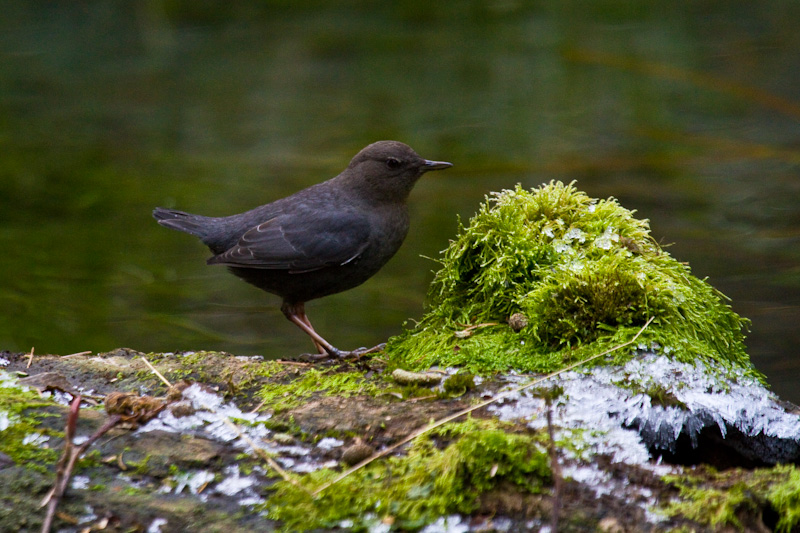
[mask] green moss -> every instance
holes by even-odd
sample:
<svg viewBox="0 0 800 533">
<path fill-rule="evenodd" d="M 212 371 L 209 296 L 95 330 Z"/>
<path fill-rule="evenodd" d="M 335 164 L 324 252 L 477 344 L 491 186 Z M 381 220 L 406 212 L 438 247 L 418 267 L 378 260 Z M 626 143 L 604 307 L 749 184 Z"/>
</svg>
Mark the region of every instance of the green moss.
<svg viewBox="0 0 800 533">
<path fill-rule="evenodd" d="M 259 392 L 259 396 L 264 400 L 264 407 L 277 412 L 292 408 L 306 401 L 312 396 L 316 394 L 327 396 L 350 397 L 356 395 L 373 395 L 380 391 L 374 382 L 365 380 L 363 373 L 355 371 L 340 372 L 335 369 L 321 369 L 311 368 L 298 372 L 286 372 L 285 381 L 281 383 L 271 383 L 262 387 Z"/>
<path fill-rule="evenodd" d="M 254 391 L 265 381 L 286 371 L 286 366 L 276 361 L 262 361 L 254 359 L 244 360 L 225 352 L 207 351 L 198 351 L 179 355 L 159 353 L 148 353 L 144 357 L 173 383 L 183 380 L 205 383 L 212 382 L 221 383 L 226 398 L 236 397 L 244 399 L 251 399 Z M 166 388 L 149 368 L 142 366 L 141 370 L 135 373 L 135 382 L 137 387 L 145 384 L 155 390 Z"/>
<path fill-rule="evenodd" d="M 128 470 L 137 475 L 148 475 L 151 473 L 148 464 L 152 456 L 149 453 L 144 455 L 142 459 L 138 461 L 127 460 L 125 464 L 128 468 Z M 129 450 L 126 448 L 122 453 L 125 453 Z"/>
<path fill-rule="evenodd" d="M 745 351 L 743 332 L 750 322 L 733 312 L 720 293 L 706 282 L 693 276 L 689 267 L 671 257 L 651 238 L 648 221 L 635 218 L 633 212 L 621 207 L 615 199 L 595 200 L 571 186 L 554 181 L 530 192 L 518 187 L 491 196 L 443 253 L 429 293 L 427 313 L 413 328 L 390 340 L 386 349 L 393 365 L 422 370 L 433 365 L 464 366 L 477 374 L 512 369 L 546 372 L 627 341 L 653 316 L 654 320 L 640 339 L 644 346 L 658 345 L 674 358 L 686 362 L 703 359 L 758 376 Z M 507 322 L 508 318 L 520 312 L 528 321 L 517 333 Z M 468 336 L 456 335 L 471 324 L 483 324 Z M 613 361 L 619 363 L 630 354 L 615 353 Z"/>
<path fill-rule="evenodd" d="M 771 505 L 778 513 L 779 519 L 776 525 L 776 531 L 781 532 L 791 532 L 800 522 L 800 471 L 793 465 L 780 465 L 775 468 L 775 472 L 779 475 L 784 475 L 785 479 L 770 485 L 766 492 L 766 496 Z"/>
<path fill-rule="evenodd" d="M 664 407 L 676 407 L 683 410 L 688 410 L 687 405 L 683 402 L 667 387 L 661 384 L 651 383 L 643 392 L 649 396 L 652 405 L 658 405 Z"/>
<path fill-rule="evenodd" d="M 474 375 L 467 373 L 460 372 L 448 377 L 443 384 L 443 390 L 446 396 L 459 396 L 475 389 Z"/>
<path fill-rule="evenodd" d="M 537 492 L 551 480 L 547 453 L 536 444 L 536 437 L 528 434 L 514 434 L 493 426 L 494 422 L 468 420 L 464 422 L 447 424 L 435 432 L 415 441 L 406 456 L 377 461 L 345 478 L 315 499 L 288 482 L 281 481 L 275 484 L 276 491 L 266 504 L 270 517 L 282 521 L 284 531 L 298 531 L 334 527 L 347 520 L 352 529 L 359 530 L 368 526 L 371 520 L 391 517 L 395 528 L 402 530 L 418 528 L 441 517 L 455 512 L 468 513 L 475 509 L 478 495 L 504 482 L 526 492 Z M 303 482 L 308 487 L 317 487 L 337 476 L 338 472 L 327 468 L 307 475 Z M 433 442 L 436 436 L 452 441 L 443 451 L 437 448 Z"/>
<path fill-rule="evenodd" d="M 737 469 L 721 472 L 706 468 L 691 476 L 668 476 L 664 479 L 679 490 L 679 499 L 671 501 L 661 510 L 668 516 L 686 518 L 706 526 L 716 527 L 731 526 L 741 530 L 747 529 L 742 520 L 747 514 L 760 518 L 765 507 L 771 507 L 779 517 L 774 529 L 779 532 L 793 531 L 800 522 L 800 471 L 793 465 L 779 465 L 772 468 L 758 469 L 750 471 Z"/>
<path fill-rule="evenodd" d="M 41 398 L 37 392 L 19 385 L 16 378 L 4 371 L 0 371 L 0 451 L 10 457 L 15 463 L 44 472 L 48 466 L 54 464 L 58 457 L 57 452 L 46 445 L 49 437 L 63 437 L 62 433 L 40 427 L 40 422 L 45 417 L 58 415 L 54 413 L 47 413 L 46 408 L 54 406 L 53 402 Z"/>
<path fill-rule="evenodd" d="M 682 480 L 672 479 L 673 483 L 679 488 L 681 502 L 670 502 L 666 509 L 667 514 L 671 516 L 681 516 L 705 525 L 714 527 L 725 526 L 733 526 L 740 530 L 744 528 L 736 515 L 746 507 L 753 509 L 757 506 L 752 500 L 746 484 L 742 482 L 735 483 L 722 490 L 712 487 L 701 486 L 691 479 Z"/>
</svg>

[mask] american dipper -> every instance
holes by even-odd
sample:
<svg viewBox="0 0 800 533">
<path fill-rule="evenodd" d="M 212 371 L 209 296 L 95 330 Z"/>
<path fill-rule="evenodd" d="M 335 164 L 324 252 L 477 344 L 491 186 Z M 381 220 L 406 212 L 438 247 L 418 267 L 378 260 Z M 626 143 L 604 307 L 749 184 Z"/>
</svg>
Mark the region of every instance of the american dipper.
<svg viewBox="0 0 800 533">
<path fill-rule="evenodd" d="M 214 254 L 206 263 L 224 265 L 235 275 L 263 290 L 283 298 L 281 309 L 285 316 L 310 336 L 321 356 L 344 356 L 348 354 L 335 348 L 314 330 L 304 311 L 304 302 L 357 287 L 374 275 L 399 249 L 409 229 L 409 218 L 406 201 L 415 183 L 426 171 L 450 168 L 452 163 L 425 160 L 407 145 L 396 141 L 381 141 L 368 145 L 356 155 L 345 170 L 334 178 L 302 190 L 292 195 L 243 213 L 226 217 L 207 217 L 159 207 L 152 213 L 160 225 L 197 236 Z"/>
</svg>

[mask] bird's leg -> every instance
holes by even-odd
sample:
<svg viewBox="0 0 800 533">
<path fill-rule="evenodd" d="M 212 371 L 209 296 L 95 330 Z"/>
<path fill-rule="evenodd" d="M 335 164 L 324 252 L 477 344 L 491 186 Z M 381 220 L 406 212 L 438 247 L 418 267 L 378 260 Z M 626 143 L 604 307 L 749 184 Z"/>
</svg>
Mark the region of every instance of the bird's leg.
<svg viewBox="0 0 800 533">
<path fill-rule="evenodd" d="M 306 314 L 304 313 L 304 309 L 300 309 L 298 313 L 295 314 L 295 317 L 301 321 L 306 327 L 304 329 L 301 324 L 302 329 L 312 337 L 312 340 L 319 354 L 328 354 L 324 347 L 316 337 L 322 338 L 318 335 L 320 334 L 312 335 L 309 331 L 316 333 Z"/>
<path fill-rule="evenodd" d="M 295 303 L 291 303 L 284 301 L 280 309 L 288 319 L 302 329 L 306 334 L 310 336 L 321 356 L 325 356 L 342 357 L 343 353 L 333 346 L 315 331 L 308 318 L 305 313 L 303 302 Z"/>
</svg>

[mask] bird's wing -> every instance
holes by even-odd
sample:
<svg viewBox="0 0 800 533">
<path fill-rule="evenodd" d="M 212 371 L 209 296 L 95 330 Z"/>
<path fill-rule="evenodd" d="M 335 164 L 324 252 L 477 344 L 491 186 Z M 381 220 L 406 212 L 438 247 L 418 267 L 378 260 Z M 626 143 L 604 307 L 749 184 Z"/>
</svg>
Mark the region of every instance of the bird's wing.
<svg viewBox="0 0 800 533">
<path fill-rule="evenodd" d="M 209 259 L 207 264 L 220 264 L 237 267 L 288 270 L 295 273 L 312 271 L 328 266 L 345 264 L 358 258 L 368 244 L 370 228 L 365 216 L 341 210 L 329 212 L 306 212 L 304 216 L 279 214 L 245 232 L 236 245 L 224 252 Z"/>
</svg>

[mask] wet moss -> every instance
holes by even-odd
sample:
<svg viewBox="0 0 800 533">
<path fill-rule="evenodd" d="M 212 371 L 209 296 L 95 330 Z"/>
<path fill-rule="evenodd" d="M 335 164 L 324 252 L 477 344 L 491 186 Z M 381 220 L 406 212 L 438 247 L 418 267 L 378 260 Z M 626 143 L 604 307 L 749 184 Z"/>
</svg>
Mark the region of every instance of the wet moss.
<svg viewBox="0 0 800 533">
<path fill-rule="evenodd" d="M 457 512 L 468 513 L 476 509 L 478 495 L 503 484 L 528 493 L 540 492 L 551 480 L 547 451 L 538 444 L 536 435 L 511 433 L 491 422 L 468 419 L 464 422 L 448 424 L 413 443 L 407 455 L 376 462 L 348 476 L 313 500 L 305 491 L 288 482 L 280 481 L 274 485 L 275 492 L 265 505 L 271 519 L 280 520 L 285 531 L 302 531 L 346 525 L 355 530 L 361 530 L 376 522 L 392 523 L 399 530 L 416 529 L 439 518 Z M 339 472 L 331 469 L 323 469 L 307 475 L 301 482 L 312 489 L 336 477 Z M 443 450 L 435 446 L 437 438 L 449 443 Z"/>
<path fill-rule="evenodd" d="M 474 390 L 476 387 L 473 374 L 460 372 L 448 377 L 443 384 L 443 391 L 445 395 L 450 397 L 463 395 L 467 392 Z"/>
<path fill-rule="evenodd" d="M 689 267 L 670 256 L 651 238 L 648 220 L 638 219 L 614 199 L 594 200 L 572 186 L 554 181 L 531 191 L 519 187 L 491 195 L 438 259 L 441 266 L 429 290 L 427 312 L 415 326 L 389 341 L 386 349 L 392 365 L 419 370 L 433 365 L 463 366 L 478 374 L 510 370 L 549 372 L 629 340 L 651 317 L 655 319 L 641 337 L 641 346 L 658 346 L 677 361 L 692 362 L 699 358 L 761 378 L 748 359 L 743 340 L 749 321 L 734 313 L 721 294 L 705 281 L 693 276 Z M 614 354 L 608 361 L 619 363 L 630 357 L 630 352 Z M 524 324 L 508 318 L 523 315 L 527 319 Z M 468 328 L 470 336 L 456 335 Z"/>
<path fill-rule="evenodd" d="M 36 391 L 19 385 L 15 377 L 7 372 L 0 371 L 0 452 L 8 456 L 13 462 L 44 473 L 48 466 L 55 463 L 58 457 L 57 452 L 50 447 L 48 441 L 53 437 L 63 437 L 63 433 L 40 426 L 42 421 L 46 417 L 60 416 L 47 410 L 56 406 L 51 400 L 42 399 Z"/>
<path fill-rule="evenodd" d="M 779 465 L 772 468 L 755 469 L 751 471 L 738 469 L 721 472 L 708 468 L 691 475 L 667 476 L 664 480 L 678 490 L 679 498 L 666 504 L 661 510 L 669 517 L 688 519 L 706 526 L 717 527 L 733 527 L 739 530 L 749 530 L 753 521 L 760 522 L 768 509 L 776 515 L 775 523 L 770 525 L 778 532 L 793 532 L 800 522 L 800 472 L 795 465 Z"/>
<path fill-rule="evenodd" d="M 44 515 L 41 502 L 53 485 L 52 476 L 24 466 L 14 466 L 0 469 L 0 525 L 0 531 L 7 532 L 17 532 L 40 531 Z M 78 516 L 85 511 L 82 504 L 66 498 L 60 507 L 60 511 L 65 515 Z"/>
<path fill-rule="evenodd" d="M 308 368 L 301 372 L 290 369 L 282 376 L 278 376 L 282 381 L 277 380 L 261 387 L 258 394 L 263 401 L 264 408 L 279 412 L 295 407 L 306 401 L 314 395 L 335 396 L 346 398 L 356 395 L 376 395 L 380 390 L 375 382 L 364 379 L 363 373 L 356 371 L 339 371 L 335 369 L 324 369 Z"/>
<path fill-rule="evenodd" d="M 682 401 L 667 387 L 661 384 L 652 383 L 645 389 L 644 393 L 650 397 L 651 404 L 655 406 L 670 407 L 675 407 L 685 411 L 689 410 L 686 404 Z"/>
<path fill-rule="evenodd" d="M 792 532 L 800 523 L 800 472 L 795 465 L 780 465 L 774 468 L 775 475 L 783 478 L 777 482 L 770 484 L 766 491 L 766 497 L 779 516 L 775 529 L 779 532 Z"/>
</svg>

